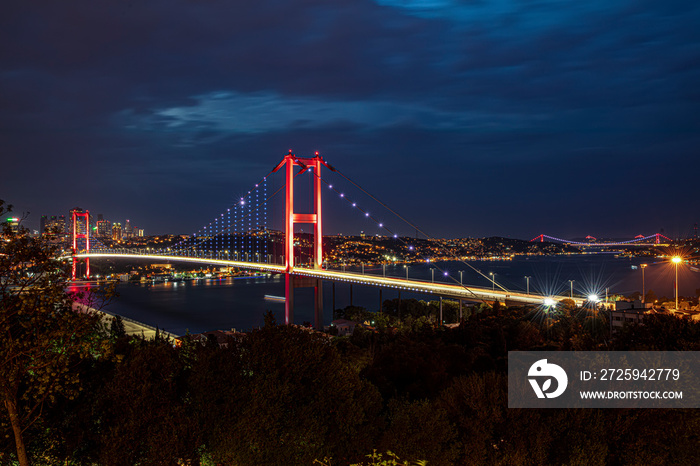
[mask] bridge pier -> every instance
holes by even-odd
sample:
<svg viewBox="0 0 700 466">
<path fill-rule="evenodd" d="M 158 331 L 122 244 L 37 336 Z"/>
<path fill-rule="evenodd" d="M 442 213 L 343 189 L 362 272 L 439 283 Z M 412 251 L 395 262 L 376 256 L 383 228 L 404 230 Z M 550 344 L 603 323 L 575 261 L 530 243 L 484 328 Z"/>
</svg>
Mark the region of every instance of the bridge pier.
<svg viewBox="0 0 700 466">
<path fill-rule="evenodd" d="M 285 277 L 285 324 L 289 325 L 294 323 L 294 288 L 314 287 L 314 328 L 319 331 L 323 331 L 323 282 L 321 279 L 302 277 L 297 277 L 286 272 Z"/>
<path fill-rule="evenodd" d="M 321 279 L 317 279 L 314 288 L 314 295 L 315 299 L 314 306 L 314 328 L 318 331 L 323 331 L 323 283 Z"/>
<path fill-rule="evenodd" d="M 285 276 L 285 324 L 288 325 L 293 324 L 294 319 L 293 315 L 294 311 L 294 277 L 290 274 L 286 273 Z"/>
</svg>

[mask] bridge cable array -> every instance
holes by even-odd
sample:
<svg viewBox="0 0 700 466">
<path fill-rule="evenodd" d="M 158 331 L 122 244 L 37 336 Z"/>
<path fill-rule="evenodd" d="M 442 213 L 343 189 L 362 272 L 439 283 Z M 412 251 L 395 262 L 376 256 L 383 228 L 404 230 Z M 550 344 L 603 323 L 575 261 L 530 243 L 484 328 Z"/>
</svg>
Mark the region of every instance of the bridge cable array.
<svg viewBox="0 0 700 466">
<path fill-rule="evenodd" d="M 353 202 L 324 178 L 314 172 L 314 175 L 353 207 L 363 213 L 366 217 L 373 221 L 382 229 L 398 240 L 410 249 L 414 247 L 369 213 L 369 212 L 358 206 L 356 202 Z M 414 224 L 403 217 L 377 198 L 341 172 L 336 167 L 334 171 L 375 201 L 381 205 L 397 217 L 430 240 L 435 240 Z M 442 250 L 459 262 L 470 268 L 483 277 L 492 282 L 502 290 L 508 293 L 508 290 L 500 284 L 492 280 L 475 267 L 461 259 L 448 249 L 438 243 L 441 250 Z M 432 263 L 434 267 L 455 283 L 471 294 L 476 297 L 476 294 L 466 285 L 460 282 L 435 263 Z M 475 298 L 483 302 L 483 299 Z"/>
</svg>

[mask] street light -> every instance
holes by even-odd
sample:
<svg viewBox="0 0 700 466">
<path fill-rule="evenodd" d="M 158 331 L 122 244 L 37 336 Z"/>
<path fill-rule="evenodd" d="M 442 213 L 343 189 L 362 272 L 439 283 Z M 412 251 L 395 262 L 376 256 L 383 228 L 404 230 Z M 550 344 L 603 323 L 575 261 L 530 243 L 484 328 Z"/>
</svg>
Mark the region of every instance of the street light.
<svg viewBox="0 0 700 466">
<path fill-rule="evenodd" d="M 493 272 L 489 272 L 489 275 L 491 275 L 492 285 L 492 291 L 495 291 L 495 274 Z"/>
<path fill-rule="evenodd" d="M 678 311 L 678 264 L 682 263 L 683 259 L 682 258 L 678 256 L 674 256 L 671 260 L 673 264 L 674 262 L 675 268 L 675 310 Z"/>
<path fill-rule="evenodd" d="M 435 270 L 434 268 L 430 268 L 431 272 L 431 273 L 432 280 L 431 280 L 434 284 L 434 270 Z"/>
<path fill-rule="evenodd" d="M 530 294 L 529 291 L 529 279 L 532 277 L 528 276 L 523 277 L 526 278 L 527 288 L 527 292 L 528 296 Z"/>
<path fill-rule="evenodd" d="M 570 284 L 570 291 L 571 289 L 570 293 L 570 297 L 573 298 L 573 284 L 575 280 L 569 280 Z"/>
<path fill-rule="evenodd" d="M 406 270 L 406 280 L 410 279 L 409 278 L 408 275 L 409 271 L 409 267 L 408 265 L 404 265 L 404 266 Z"/>
<path fill-rule="evenodd" d="M 460 285 L 463 285 L 463 271 L 461 270 L 459 271 L 460 277 Z"/>
<path fill-rule="evenodd" d="M 642 295 L 641 299 L 642 303 L 645 303 L 645 282 L 644 271 L 648 264 L 644 263 L 646 264 L 640 264 L 641 269 L 642 273 Z"/>
</svg>

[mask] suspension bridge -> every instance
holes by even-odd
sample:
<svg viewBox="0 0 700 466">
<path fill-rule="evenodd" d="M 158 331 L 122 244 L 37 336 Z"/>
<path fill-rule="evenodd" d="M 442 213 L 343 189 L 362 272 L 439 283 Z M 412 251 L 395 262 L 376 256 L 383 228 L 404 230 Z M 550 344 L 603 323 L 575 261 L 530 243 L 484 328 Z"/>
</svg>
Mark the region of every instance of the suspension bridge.
<svg viewBox="0 0 700 466">
<path fill-rule="evenodd" d="M 542 234 L 529 241 L 532 242 L 552 242 L 561 243 L 573 246 L 584 247 L 604 247 L 608 246 L 619 247 L 636 246 L 643 247 L 654 246 L 661 247 L 668 246 L 673 240 L 660 233 L 646 236 L 638 234 L 635 238 L 627 240 L 619 240 L 601 241 L 597 238 L 592 236 L 586 236 L 585 241 L 570 240 L 554 237 L 544 234 Z"/>
<path fill-rule="evenodd" d="M 80 260 L 85 263 L 86 277 L 90 275 L 90 259 L 114 258 L 188 262 L 285 275 L 285 324 L 294 322 L 294 289 L 301 287 L 314 287 L 315 327 L 322 328 L 323 281 L 341 282 L 380 288 L 388 288 L 432 295 L 459 300 L 460 312 L 463 302 L 487 302 L 516 303 L 551 306 L 564 299 L 572 299 L 579 307 L 585 303 L 584 298 L 567 296 L 547 296 L 508 290 L 467 263 L 463 263 L 488 280 L 489 286 L 471 286 L 451 277 L 452 282 L 441 282 L 395 277 L 362 273 L 331 269 L 330 265 L 324 261 L 322 191 L 331 191 L 358 215 L 375 224 L 386 236 L 405 243 L 410 240 L 401 237 L 347 194 L 336 187 L 322 175 L 322 168 L 340 177 L 389 211 L 416 231 L 428 236 L 326 161 L 317 153 L 312 157 L 298 157 L 291 151 L 244 195 L 196 232 L 174 245 L 160 249 L 136 249 L 110 248 L 90 235 L 89 212 L 73 213 L 72 247 L 73 277 L 76 277 L 76 266 Z M 295 180 L 302 175 L 310 176 L 313 212 L 299 213 L 295 210 Z M 285 193 L 284 231 L 279 233 L 267 227 L 269 204 L 283 189 Z M 303 262 L 297 254 L 303 240 L 294 232 L 297 224 L 312 224 L 310 262 Z M 282 173 L 284 178 L 282 186 L 272 193 L 268 193 L 268 182 L 274 173 Z M 432 263 L 435 268 L 442 271 L 438 263 Z M 405 244 L 406 249 L 414 249 L 410 244 Z"/>
</svg>

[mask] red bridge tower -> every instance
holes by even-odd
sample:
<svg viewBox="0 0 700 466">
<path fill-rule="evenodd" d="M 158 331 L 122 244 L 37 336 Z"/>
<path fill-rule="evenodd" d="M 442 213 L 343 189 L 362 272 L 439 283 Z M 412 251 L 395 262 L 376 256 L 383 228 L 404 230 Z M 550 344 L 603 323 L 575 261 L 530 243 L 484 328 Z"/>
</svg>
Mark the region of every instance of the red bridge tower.
<svg viewBox="0 0 700 466">
<path fill-rule="evenodd" d="M 328 165 L 316 151 L 314 158 L 304 158 L 296 157 L 291 150 L 274 169 L 273 173 L 277 171 L 286 165 L 286 199 L 285 244 L 286 287 L 285 314 L 285 324 L 293 324 L 293 303 L 294 287 L 315 286 L 315 322 L 317 329 L 322 323 L 322 281 L 318 279 L 303 279 L 296 278 L 292 275 L 294 268 L 294 223 L 314 224 L 314 259 L 313 263 L 316 270 L 322 267 L 323 257 L 321 167 L 322 165 L 335 172 L 335 169 Z M 302 168 L 299 174 L 303 173 L 309 170 L 313 171 L 314 181 L 314 200 L 315 212 L 303 214 L 294 212 L 294 165 Z"/>
<path fill-rule="evenodd" d="M 85 239 L 86 243 L 85 248 L 85 253 L 89 253 L 90 247 L 90 240 L 89 211 L 82 212 L 72 211 L 72 222 L 73 228 L 72 235 L 73 239 L 72 244 L 72 252 L 73 256 L 72 267 L 72 279 L 75 280 L 76 276 L 76 270 L 77 262 L 75 256 L 78 250 L 77 247 L 78 239 Z M 84 223 L 85 231 L 83 234 L 78 228 L 78 224 L 77 219 L 80 217 L 84 218 Z M 85 258 L 86 270 L 85 277 L 90 278 L 89 256 Z"/>
</svg>

